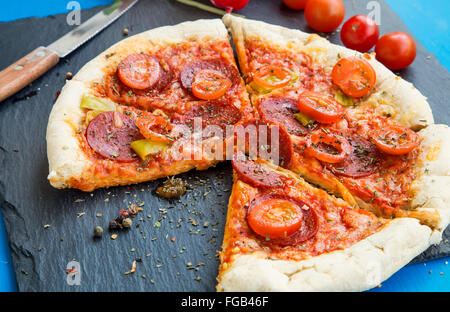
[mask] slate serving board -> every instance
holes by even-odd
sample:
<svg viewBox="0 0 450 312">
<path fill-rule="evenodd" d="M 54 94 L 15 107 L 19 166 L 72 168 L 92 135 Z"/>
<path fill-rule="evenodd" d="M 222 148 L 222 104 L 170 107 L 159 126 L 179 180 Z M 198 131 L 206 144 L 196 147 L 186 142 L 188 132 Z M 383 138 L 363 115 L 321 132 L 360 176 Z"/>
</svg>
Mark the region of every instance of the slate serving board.
<svg viewBox="0 0 450 312">
<path fill-rule="evenodd" d="M 51 187 L 46 179 L 48 172 L 45 136 L 48 117 L 57 93 L 64 85 L 66 72 L 76 73 L 84 64 L 111 45 L 124 38 L 121 30 L 128 28 L 131 35 L 153 28 L 201 18 L 218 18 L 214 15 L 167 0 L 141 0 L 131 10 L 89 42 L 84 45 L 31 85 L 0 104 L 0 203 L 8 234 L 19 291 L 214 291 L 218 266 L 216 251 L 220 249 L 225 221 L 227 204 L 232 184 L 230 163 L 224 163 L 206 172 L 192 172 L 181 175 L 192 186 L 181 199 L 171 202 L 157 198 L 153 192 L 162 182 L 156 181 L 128 187 L 118 187 L 87 193 L 75 190 L 58 190 Z M 5 67 L 26 53 L 40 45 L 47 45 L 71 30 L 64 14 L 45 18 L 32 18 L 0 24 L 1 68 Z M 450 124 L 450 114 L 446 105 L 450 94 L 450 75 L 417 40 L 418 55 L 414 65 L 399 74 L 415 84 L 429 99 L 437 122 Z M 302 12 L 290 11 L 278 1 L 251 0 L 249 4 L 241 13 L 250 18 L 312 32 L 305 23 Z M 107 230 L 108 222 L 117 216 L 119 211 L 133 203 L 142 205 L 143 211 L 138 213 L 131 230 L 119 232 L 116 240 L 109 239 L 112 233 Z M 381 32 L 408 31 L 400 19 L 382 0 L 381 5 Z M 74 259 L 80 264 L 80 286 L 69 286 L 66 279 L 67 264 Z M 423 261 L 450 254 L 450 243 L 431 248 L 413 261 Z M 358 13 L 367 14 L 366 1 L 350 1 L 346 3 L 346 19 Z M 93 239 L 92 231 L 95 225 L 101 225 L 105 230 L 102 240 Z M 96 13 L 99 8 L 82 11 L 82 22 Z M 134 274 L 126 274 L 136 257 L 141 259 Z M 339 43 L 339 33 L 329 35 L 332 42 Z M 446 238 L 450 236 L 447 229 Z"/>
</svg>

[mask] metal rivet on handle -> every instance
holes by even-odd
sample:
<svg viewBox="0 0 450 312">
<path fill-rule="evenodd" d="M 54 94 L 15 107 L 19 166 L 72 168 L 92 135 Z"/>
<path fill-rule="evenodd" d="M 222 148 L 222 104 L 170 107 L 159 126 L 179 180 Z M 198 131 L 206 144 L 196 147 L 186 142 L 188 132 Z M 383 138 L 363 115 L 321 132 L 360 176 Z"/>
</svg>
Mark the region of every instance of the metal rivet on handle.
<svg viewBox="0 0 450 312">
<path fill-rule="evenodd" d="M 38 57 L 42 57 L 46 55 L 46 52 L 42 50 L 38 51 L 34 54 Z"/>
</svg>

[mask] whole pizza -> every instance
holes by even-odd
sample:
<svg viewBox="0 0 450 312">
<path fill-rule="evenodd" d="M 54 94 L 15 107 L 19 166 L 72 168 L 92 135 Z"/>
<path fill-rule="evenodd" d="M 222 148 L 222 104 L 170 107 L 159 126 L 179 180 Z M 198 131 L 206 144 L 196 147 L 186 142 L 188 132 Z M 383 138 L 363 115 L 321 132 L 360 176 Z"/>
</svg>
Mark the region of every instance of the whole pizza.
<svg viewBox="0 0 450 312">
<path fill-rule="evenodd" d="M 205 170 L 222 161 L 232 160 L 234 182 L 228 208 L 217 287 L 217 291 L 360 291 L 375 287 L 430 246 L 438 243 L 450 220 L 449 198 L 450 176 L 450 130 L 448 126 L 434 124 L 431 108 L 419 91 L 376 61 L 374 54 L 364 54 L 335 45 L 319 36 L 226 14 L 222 20 L 202 20 L 154 29 L 123 40 L 105 51 L 84 66 L 63 88 L 51 112 L 47 130 L 47 150 L 49 162 L 49 181 L 55 188 L 75 188 L 89 192 L 98 188 L 138 183 L 176 175 L 193 169 Z M 226 26 L 230 31 L 237 57 L 236 63 Z"/>
</svg>

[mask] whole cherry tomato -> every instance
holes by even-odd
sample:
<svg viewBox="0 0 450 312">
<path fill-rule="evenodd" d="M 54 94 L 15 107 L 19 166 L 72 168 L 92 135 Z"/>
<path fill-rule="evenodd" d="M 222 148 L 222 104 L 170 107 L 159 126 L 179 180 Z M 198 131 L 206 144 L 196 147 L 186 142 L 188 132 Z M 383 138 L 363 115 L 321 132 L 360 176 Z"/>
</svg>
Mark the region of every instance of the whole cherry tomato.
<svg viewBox="0 0 450 312">
<path fill-rule="evenodd" d="M 305 9 L 306 4 L 308 0 L 283 0 L 283 3 L 288 7 L 295 10 L 301 10 Z"/>
<path fill-rule="evenodd" d="M 230 12 L 233 11 L 237 11 L 242 9 L 247 5 L 248 1 L 249 0 L 211 0 L 212 3 L 216 6 L 224 9 Z"/>
<path fill-rule="evenodd" d="M 344 23 L 341 30 L 341 40 L 346 47 L 356 50 L 363 53 L 368 51 L 375 45 L 378 40 L 379 34 L 379 29 L 377 25 L 374 20 L 364 15 L 356 15 L 351 18 Z"/>
<path fill-rule="evenodd" d="M 306 5 L 305 10 L 305 17 L 308 25 L 312 28 L 317 31 L 322 32 L 330 32 L 336 29 L 342 22 L 344 18 L 345 14 L 345 7 L 342 0 L 309 0 Z"/>
<path fill-rule="evenodd" d="M 416 56 L 416 46 L 414 40 L 407 34 L 403 32 L 393 32 L 385 35 L 380 38 L 377 43 L 375 49 L 376 55 L 376 59 L 382 63 L 387 67 L 392 70 L 397 70 L 402 69 L 410 65 L 414 60 Z"/>
</svg>

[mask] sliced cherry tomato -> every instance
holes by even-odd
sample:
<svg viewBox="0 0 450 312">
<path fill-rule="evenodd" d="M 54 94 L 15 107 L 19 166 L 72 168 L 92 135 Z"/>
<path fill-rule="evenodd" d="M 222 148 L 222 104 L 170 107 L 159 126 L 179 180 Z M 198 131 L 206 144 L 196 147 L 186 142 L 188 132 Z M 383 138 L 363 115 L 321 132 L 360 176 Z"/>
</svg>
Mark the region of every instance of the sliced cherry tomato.
<svg viewBox="0 0 450 312">
<path fill-rule="evenodd" d="M 288 7 L 295 10 L 301 10 L 305 9 L 306 4 L 308 0 L 283 0 L 283 3 Z"/>
<path fill-rule="evenodd" d="M 252 208 L 248 216 L 248 222 L 253 231 L 261 236 L 272 239 L 287 237 L 295 232 L 301 227 L 303 214 L 301 208 L 295 203 L 291 201 L 283 199 L 276 198 L 264 201 Z"/>
<path fill-rule="evenodd" d="M 341 40 L 346 47 L 356 50 L 363 53 L 369 51 L 376 43 L 378 39 L 379 35 L 379 29 L 377 25 L 374 20 L 364 15 L 356 15 L 351 18 L 344 23 L 341 30 Z"/>
<path fill-rule="evenodd" d="M 332 71 L 332 77 L 333 83 L 340 87 L 343 93 L 351 97 L 358 98 L 365 96 L 373 89 L 376 81 L 376 73 L 372 66 L 364 59 L 357 57 L 350 57 L 341 59 L 337 62 Z"/>
<path fill-rule="evenodd" d="M 379 131 L 373 136 L 373 140 L 376 146 L 382 151 L 388 154 L 393 155 L 402 155 L 406 154 L 410 152 L 418 145 L 419 141 L 419 136 L 415 132 L 408 128 L 399 126 L 392 126 L 390 127 Z"/>
<path fill-rule="evenodd" d="M 307 143 L 307 148 L 310 153 L 315 157 L 320 160 L 324 162 L 331 163 L 338 163 L 344 160 L 347 156 L 351 154 L 352 148 L 349 142 L 345 138 L 334 135 L 324 133 L 320 132 L 321 133 L 314 133 L 308 138 Z"/>
<path fill-rule="evenodd" d="M 378 41 L 375 48 L 376 55 L 376 59 L 387 67 L 392 70 L 399 70 L 404 68 L 410 65 L 414 60 L 416 56 L 416 46 L 414 40 L 407 34 L 403 32 L 392 32 L 394 33 L 389 33 L 381 37 Z"/>
<path fill-rule="evenodd" d="M 342 0 L 308 0 L 306 4 L 305 11 L 305 17 L 307 22 L 310 27 L 317 31 L 322 32 L 330 32 L 335 30 L 342 22 L 345 16 L 345 7 Z"/>
<path fill-rule="evenodd" d="M 122 83 L 131 88 L 138 89 L 146 89 L 152 87 L 158 80 L 160 76 L 161 72 L 161 67 L 157 59 L 149 55 L 145 54 L 131 54 L 119 63 L 117 72 L 118 76 Z"/>
<path fill-rule="evenodd" d="M 173 127 L 170 123 L 169 120 L 161 116 L 153 114 L 148 112 L 144 112 L 143 114 L 136 118 L 136 125 L 139 129 L 141 133 L 146 139 L 151 139 L 152 141 L 165 142 L 169 142 L 174 140 L 169 136 L 169 134 Z"/>
<path fill-rule="evenodd" d="M 321 123 L 332 123 L 339 119 L 343 112 L 343 106 L 333 98 L 330 97 L 317 92 L 309 91 L 305 91 L 299 96 L 297 104 L 300 112 L 308 116 Z"/>
<path fill-rule="evenodd" d="M 224 76 L 219 72 L 212 70 L 201 70 L 196 73 L 193 80 L 192 85 L 192 91 L 194 95 L 198 98 L 206 100 L 210 100 L 219 98 L 227 92 L 231 85 L 231 80 Z"/>
<path fill-rule="evenodd" d="M 253 73 L 253 81 L 258 85 L 263 88 L 267 88 L 271 89 L 276 88 L 280 88 L 288 85 L 292 77 L 288 70 L 280 67 L 269 65 L 265 65 Z"/>
</svg>

